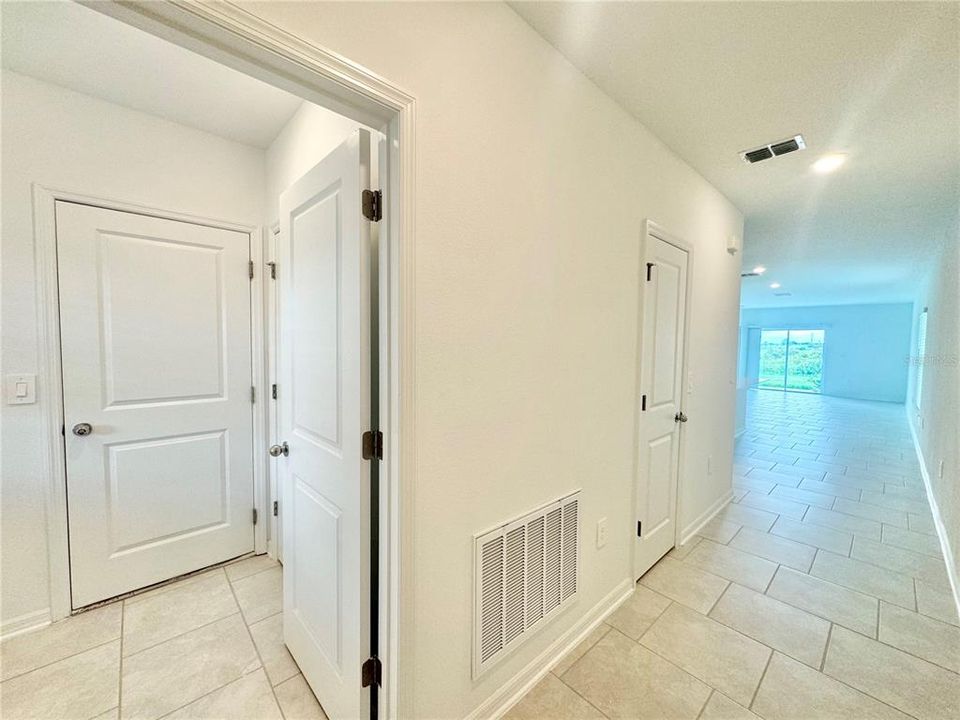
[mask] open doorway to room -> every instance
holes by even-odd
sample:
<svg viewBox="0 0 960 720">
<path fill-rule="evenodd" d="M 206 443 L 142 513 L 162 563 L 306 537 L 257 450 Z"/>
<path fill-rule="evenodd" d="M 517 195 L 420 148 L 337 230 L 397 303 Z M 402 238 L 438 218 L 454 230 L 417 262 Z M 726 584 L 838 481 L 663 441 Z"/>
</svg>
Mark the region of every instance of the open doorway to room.
<svg viewBox="0 0 960 720">
<path fill-rule="evenodd" d="M 36 248 L 35 278 L 16 291 L 38 304 L 37 352 L 46 360 L 39 378 L 37 436 L 46 433 L 46 463 L 26 485 L 49 519 L 21 533 L 49 554 L 42 588 L 8 575 L 6 586 L 24 586 L 22 620 L 3 631 L 26 633 L 4 644 L 4 681 L 11 682 L 9 653 L 24 648 L 18 677 L 52 660 L 32 651 L 40 639 L 26 630 L 55 622 L 47 631 L 64 638 L 98 622 L 119 640 L 100 654 L 122 715 L 162 716 L 179 708 L 255 694 L 263 704 L 321 704 L 329 718 L 376 715 L 388 699 L 377 691 L 389 678 L 389 646 L 379 640 L 396 612 L 392 586 L 378 577 L 390 568 L 396 496 L 379 492 L 380 474 L 390 472 L 390 431 L 399 423 L 392 379 L 397 303 L 389 278 L 397 270 L 399 229 L 389 223 L 399 200 L 398 94 L 394 110 L 351 95 L 351 83 L 339 81 L 338 97 L 326 94 L 321 64 L 300 85 L 263 68 L 253 75 L 209 58 L 213 45 L 188 41 L 169 28 L 198 26 L 225 45 L 245 47 L 228 17 L 176 16 L 174 6 L 100 7 L 118 18 L 67 2 L 7 4 L 3 9 L 4 234 Z M 26 694 L 22 714 L 62 716 L 61 699 Z M 69 710 L 90 717 L 113 709 L 93 705 Z M 33 468 L 37 460 L 6 456 L 10 464 Z"/>
</svg>

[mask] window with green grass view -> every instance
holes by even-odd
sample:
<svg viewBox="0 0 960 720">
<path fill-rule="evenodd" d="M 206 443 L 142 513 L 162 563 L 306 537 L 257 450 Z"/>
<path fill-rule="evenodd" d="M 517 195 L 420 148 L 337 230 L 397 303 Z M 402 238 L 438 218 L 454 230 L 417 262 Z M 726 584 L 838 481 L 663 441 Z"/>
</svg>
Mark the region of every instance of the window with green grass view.
<svg viewBox="0 0 960 720">
<path fill-rule="evenodd" d="M 798 330 L 761 330 L 759 359 L 758 388 L 782 389 L 811 392 L 821 392 L 822 386 L 824 330 Z"/>
</svg>

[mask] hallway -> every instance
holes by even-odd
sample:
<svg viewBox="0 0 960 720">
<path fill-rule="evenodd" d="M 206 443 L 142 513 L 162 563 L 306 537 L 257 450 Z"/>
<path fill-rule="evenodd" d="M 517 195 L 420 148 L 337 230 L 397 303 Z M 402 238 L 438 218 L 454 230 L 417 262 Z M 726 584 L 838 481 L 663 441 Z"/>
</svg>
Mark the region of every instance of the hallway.
<svg viewBox="0 0 960 720">
<path fill-rule="evenodd" d="M 943 719 L 956 717 L 960 703 L 960 628 L 903 406 L 832 398 L 819 395 L 756 390 L 749 393 L 747 430 L 737 444 L 732 502 L 687 545 L 674 549 L 641 579 L 632 597 L 554 668 L 508 715 L 513 720 L 548 718 L 764 718 L 771 720 L 838 718 L 892 718 Z"/>
</svg>

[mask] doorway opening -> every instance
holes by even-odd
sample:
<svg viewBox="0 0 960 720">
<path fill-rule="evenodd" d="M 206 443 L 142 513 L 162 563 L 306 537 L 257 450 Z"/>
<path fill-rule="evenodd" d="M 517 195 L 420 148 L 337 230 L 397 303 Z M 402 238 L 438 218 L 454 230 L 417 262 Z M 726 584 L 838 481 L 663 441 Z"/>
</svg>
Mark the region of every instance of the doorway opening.
<svg viewBox="0 0 960 720">
<path fill-rule="evenodd" d="M 87 7 L 66 3 L 35 7 L 37 28 L 63 35 L 57 42 L 32 42 L 69 55 L 72 38 L 120 53 L 146 49 L 142 64 L 182 75 L 177 83 L 80 47 L 77 58 L 104 61 L 100 77 L 83 63 L 32 61 L 25 46 L 20 69 L 4 67 L 5 100 L 37 109 L 31 128 L 37 147 L 58 148 L 56 137 L 41 143 L 43 107 L 69 105 L 72 140 L 47 167 L 26 167 L 33 194 L 43 373 L 47 492 L 51 619 L 247 555 L 302 558 L 306 570 L 331 565 L 290 549 L 315 541 L 348 539 L 350 548 L 322 546 L 351 572 L 333 594 L 301 594 L 293 611 L 314 647 L 288 644 L 304 678 L 332 717 L 395 715 L 400 541 L 400 449 L 397 431 L 411 397 L 399 398 L 400 373 L 413 373 L 409 358 L 400 364 L 402 312 L 400 283 L 412 275 L 400 218 L 412 223 L 412 98 L 348 62 L 254 22 L 241 10 L 153 4 Z M 284 471 L 289 453 L 267 454 L 270 446 L 297 448 L 295 439 L 279 435 L 285 426 L 347 457 L 357 497 L 334 499 L 303 482 L 306 473 Z M 351 295 L 319 298 L 320 312 L 284 340 L 284 314 L 316 298 L 302 297 L 284 306 L 285 288 L 304 267 L 323 271 Z M 310 194 L 311 207 L 289 205 L 285 225 L 282 198 L 336 154 L 338 177 Z M 298 375 L 300 392 L 284 394 L 284 357 L 320 338 L 295 367 L 331 370 L 324 379 Z M 305 524 L 282 522 L 295 507 L 290 488 L 296 484 L 335 524 L 333 536 L 318 512 Z M 284 426 L 282 402 L 312 395 L 313 401 Z M 336 657 L 337 667 L 323 677 L 312 658 Z M 133 42 L 103 42 L 104 21 L 117 33 Z M 283 259 L 295 231 L 302 243 Z M 62 75 L 36 78 L 44 66 Z M 283 606 L 295 595 L 285 588 Z"/>
</svg>

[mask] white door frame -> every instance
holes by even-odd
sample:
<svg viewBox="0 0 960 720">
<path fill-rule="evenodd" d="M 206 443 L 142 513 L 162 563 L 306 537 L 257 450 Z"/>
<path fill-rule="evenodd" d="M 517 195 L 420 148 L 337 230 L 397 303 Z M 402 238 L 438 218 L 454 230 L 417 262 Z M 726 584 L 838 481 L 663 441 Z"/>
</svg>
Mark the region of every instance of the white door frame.
<svg viewBox="0 0 960 720">
<path fill-rule="evenodd" d="M 644 339 L 643 332 L 644 304 L 646 300 L 645 265 L 649 238 L 653 237 L 687 252 L 687 285 L 685 293 L 684 346 L 681 362 L 681 399 L 686 398 L 688 393 L 688 379 L 690 335 L 690 317 L 692 313 L 692 300 L 694 253 L 693 245 L 681 238 L 668 232 L 654 221 L 645 219 L 640 244 L 638 275 L 640 286 L 637 327 L 638 333 L 636 372 L 635 432 L 634 438 L 638 437 L 643 418 L 639 401 L 641 386 L 641 363 Z M 680 523 L 684 482 L 684 457 L 686 446 L 686 434 L 681 426 L 679 433 L 679 443 L 676 494 L 674 501 L 674 540 L 675 546 L 680 545 L 683 539 Z M 638 443 L 634 441 L 634 477 L 632 497 L 632 508 L 638 507 L 639 488 L 641 469 Z M 636 517 L 630 525 L 631 551 L 631 574 L 636 566 L 637 543 L 636 538 Z"/>
<path fill-rule="evenodd" d="M 34 182 L 33 192 L 39 347 L 41 352 L 39 375 L 43 396 L 41 408 L 43 423 L 44 470 L 46 479 L 47 534 L 50 593 L 50 620 L 55 621 L 69 616 L 72 610 L 68 532 L 66 459 L 62 433 L 64 423 L 56 232 L 56 202 L 63 201 L 240 232 L 248 236 L 251 260 L 257 265 L 261 257 L 260 227 L 188 214 L 64 190 L 49 188 Z M 253 404 L 253 458 L 254 506 L 261 518 L 267 503 L 265 463 L 266 454 L 258 437 L 264 434 L 263 419 Z M 251 347 L 255 350 L 262 345 L 263 303 L 259 300 L 261 280 L 255 277 L 251 284 Z M 263 353 L 253 352 L 251 381 L 257 397 L 263 397 Z M 258 523 L 254 528 L 254 552 L 266 552 L 266 524 Z"/>
<path fill-rule="evenodd" d="M 415 371 L 415 126 L 416 97 L 398 86 L 343 57 L 285 31 L 230 3 L 204 3 L 197 0 L 166 0 L 155 2 L 106 2 L 79 0 L 82 4 L 309 100 L 382 132 L 387 139 L 386 177 L 379 180 L 385 196 L 384 223 L 380 236 L 380 429 L 384 435 L 383 460 L 380 467 L 380 657 L 383 664 L 382 688 L 379 693 L 380 717 L 391 718 L 410 715 L 412 696 L 398 689 L 412 687 L 412 645 L 402 629 L 412 627 L 414 590 L 412 512 L 416 482 Z M 41 247 L 40 225 L 50 238 L 52 221 L 37 211 L 37 261 L 40 346 L 46 353 L 42 377 L 48 392 L 44 440 L 48 448 L 60 447 L 62 407 L 52 379 L 59 378 L 59 355 L 49 352 L 49 343 L 59 336 L 55 298 L 56 278 L 48 276 L 56 246 Z M 64 476 L 63 456 L 52 451 L 45 460 L 47 476 L 51 478 L 47 499 L 49 527 L 65 509 L 61 486 L 52 479 Z M 50 545 L 50 576 L 68 577 L 68 559 L 61 546 Z M 60 590 L 51 593 L 51 616 L 64 618 L 70 606 Z M 252 242 L 253 261 L 262 267 L 263 242 Z M 262 323 L 263 291 L 259 286 L 254 314 Z M 265 442 L 259 446 L 261 477 L 266 477 Z M 255 361 L 262 384 L 265 363 L 262 352 Z M 255 424 L 263 438 L 267 418 L 262 412 Z M 262 332 L 253 339 L 263 349 Z M 407 661 L 400 667 L 400 654 Z"/>
</svg>

